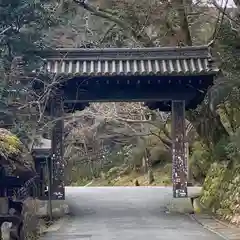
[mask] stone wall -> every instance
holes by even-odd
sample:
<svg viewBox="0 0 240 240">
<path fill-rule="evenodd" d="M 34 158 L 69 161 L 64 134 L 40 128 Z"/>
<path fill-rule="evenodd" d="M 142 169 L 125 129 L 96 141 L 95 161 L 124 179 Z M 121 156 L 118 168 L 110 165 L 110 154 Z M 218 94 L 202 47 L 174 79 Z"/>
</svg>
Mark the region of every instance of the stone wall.
<svg viewBox="0 0 240 240">
<path fill-rule="evenodd" d="M 24 234 L 25 238 L 26 239 L 30 240 L 31 239 L 35 239 L 37 238 L 39 234 L 39 230 L 40 226 L 39 227 L 40 221 L 40 220 L 37 215 L 37 214 L 39 207 L 39 203 L 37 199 L 29 198 L 28 198 L 24 201 L 23 206 L 23 208 L 22 213 L 24 218 L 23 229 Z"/>
<path fill-rule="evenodd" d="M 68 206 L 64 200 L 52 200 L 52 209 L 53 217 L 55 218 L 59 218 L 64 216 L 65 215 L 69 214 L 69 211 Z M 38 200 L 39 207 L 38 210 L 37 215 L 41 218 L 48 216 L 49 206 L 49 201 L 42 201 Z"/>
<path fill-rule="evenodd" d="M 24 233 L 25 239 L 29 240 L 33 240 L 38 239 L 39 235 L 40 235 L 46 231 L 47 227 L 47 222 L 43 219 L 49 216 L 48 212 L 49 202 L 47 201 L 41 201 L 37 199 L 29 198 L 28 198 L 24 201 L 23 205 L 23 209 L 22 212 L 24 219 L 23 229 Z M 60 200 L 62 201 L 52 201 L 52 204 L 53 218 L 56 219 L 60 218 L 69 213 L 67 203 L 66 205 L 65 201 Z"/>
<path fill-rule="evenodd" d="M 240 167 L 228 167 L 222 164 L 218 164 L 214 163 L 211 167 L 204 182 L 202 195 L 200 201 L 203 205 L 205 207 L 209 209 L 223 219 L 227 220 L 232 223 L 236 224 L 240 224 Z"/>
</svg>

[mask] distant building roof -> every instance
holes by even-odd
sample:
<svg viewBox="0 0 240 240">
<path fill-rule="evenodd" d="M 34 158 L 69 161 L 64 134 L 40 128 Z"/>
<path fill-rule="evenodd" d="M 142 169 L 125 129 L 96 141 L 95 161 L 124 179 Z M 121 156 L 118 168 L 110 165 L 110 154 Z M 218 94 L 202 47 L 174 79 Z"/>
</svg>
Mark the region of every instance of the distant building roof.
<svg viewBox="0 0 240 240">
<path fill-rule="evenodd" d="M 34 143 L 32 151 L 32 154 L 36 156 L 37 157 L 41 158 L 42 157 L 46 157 L 50 155 L 51 151 L 51 140 L 45 138 L 41 138 L 35 143 Z"/>
</svg>

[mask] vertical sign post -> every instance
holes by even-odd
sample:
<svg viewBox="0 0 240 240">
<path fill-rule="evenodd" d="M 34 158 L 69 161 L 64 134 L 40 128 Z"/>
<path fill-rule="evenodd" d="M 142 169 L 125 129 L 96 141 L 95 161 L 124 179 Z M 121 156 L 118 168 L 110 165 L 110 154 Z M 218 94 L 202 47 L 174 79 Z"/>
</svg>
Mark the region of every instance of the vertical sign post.
<svg viewBox="0 0 240 240">
<path fill-rule="evenodd" d="M 185 159 L 187 166 L 187 177 L 188 185 L 191 181 L 191 176 L 189 162 L 189 144 L 187 140 L 185 143 L 185 155 L 186 161 Z"/>
<path fill-rule="evenodd" d="M 52 210 L 52 160 L 51 158 L 47 158 L 46 161 L 46 163 L 48 171 L 48 214 L 49 212 L 50 221 L 54 220 L 53 219 Z"/>
<path fill-rule="evenodd" d="M 52 167 L 53 173 L 52 171 L 53 185 L 53 194 L 52 198 L 56 200 L 64 200 L 65 198 L 64 177 L 64 171 L 63 148 L 63 131 L 64 127 L 63 112 L 63 94 L 61 90 L 57 88 L 54 92 L 54 96 L 52 96 L 51 106 L 51 110 L 52 116 L 55 118 L 55 122 L 52 131 L 52 142 L 51 140 L 52 146 L 51 145 L 52 153 Z"/>
<path fill-rule="evenodd" d="M 185 143 L 186 139 L 185 120 L 185 101 L 181 100 L 172 100 L 172 122 L 171 120 L 172 127 L 171 132 L 172 130 L 172 170 L 173 192 L 173 198 L 184 198 L 188 197 L 187 185 L 188 169 L 187 163 Z"/>
</svg>

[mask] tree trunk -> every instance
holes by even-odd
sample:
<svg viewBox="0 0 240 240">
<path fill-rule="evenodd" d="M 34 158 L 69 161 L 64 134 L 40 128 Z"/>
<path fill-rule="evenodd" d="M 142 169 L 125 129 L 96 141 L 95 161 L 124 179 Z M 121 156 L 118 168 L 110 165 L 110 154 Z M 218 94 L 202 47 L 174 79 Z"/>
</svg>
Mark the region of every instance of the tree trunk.
<svg viewBox="0 0 240 240">
<path fill-rule="evenodd" d="M 146 158 L 148 173 L 148 183 L 151 184 L 155 181 L 152 167 L 152 160 L 150 156 L 150 153 L 148 149 L 146 149 Z"/>
<path fill-rule="evenodd" d="M 90 170 L 92 175 L 92 179 L 95 179 L 94 164 L 93 161 L 94 160 L 90 159 Z"/>
<path fill-rule="evenodd" d="M 149 168 L 148 171 L 148 183 L 151 184 L 155 181 L 153 173 L 152 168 Z"/>
<path fill-rule="evenodd" d="M 145 154 L 142 158 L 142 167 L 143 173 L 147 173 L 147 166 Z"/>
</svg>

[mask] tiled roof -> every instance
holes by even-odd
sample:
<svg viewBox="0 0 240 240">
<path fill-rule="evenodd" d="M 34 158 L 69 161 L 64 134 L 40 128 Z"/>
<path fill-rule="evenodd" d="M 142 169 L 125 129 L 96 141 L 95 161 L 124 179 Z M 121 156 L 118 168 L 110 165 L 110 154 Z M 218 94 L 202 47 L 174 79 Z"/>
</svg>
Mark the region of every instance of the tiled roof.
<svg viewBox="0 0 240 240">
<path fill-rule="evenodd" d="M 145 48 L 136 48 L 130 49 L 126 48 L 86 49 L 63 49 L 46 50 L 41 53 L 41 55 L 46 61 L 45 70 L 58 74 L 83 75 L 90 76 L 123 75 L 185 75 L 208 74 L 212 74 L 218 71 L 218 69 L 214 67 L 209 48 L 206 46 L 198 46 L 196 47 L 177 47 L 173 48 L 167 47 Z"/>
</svg>

